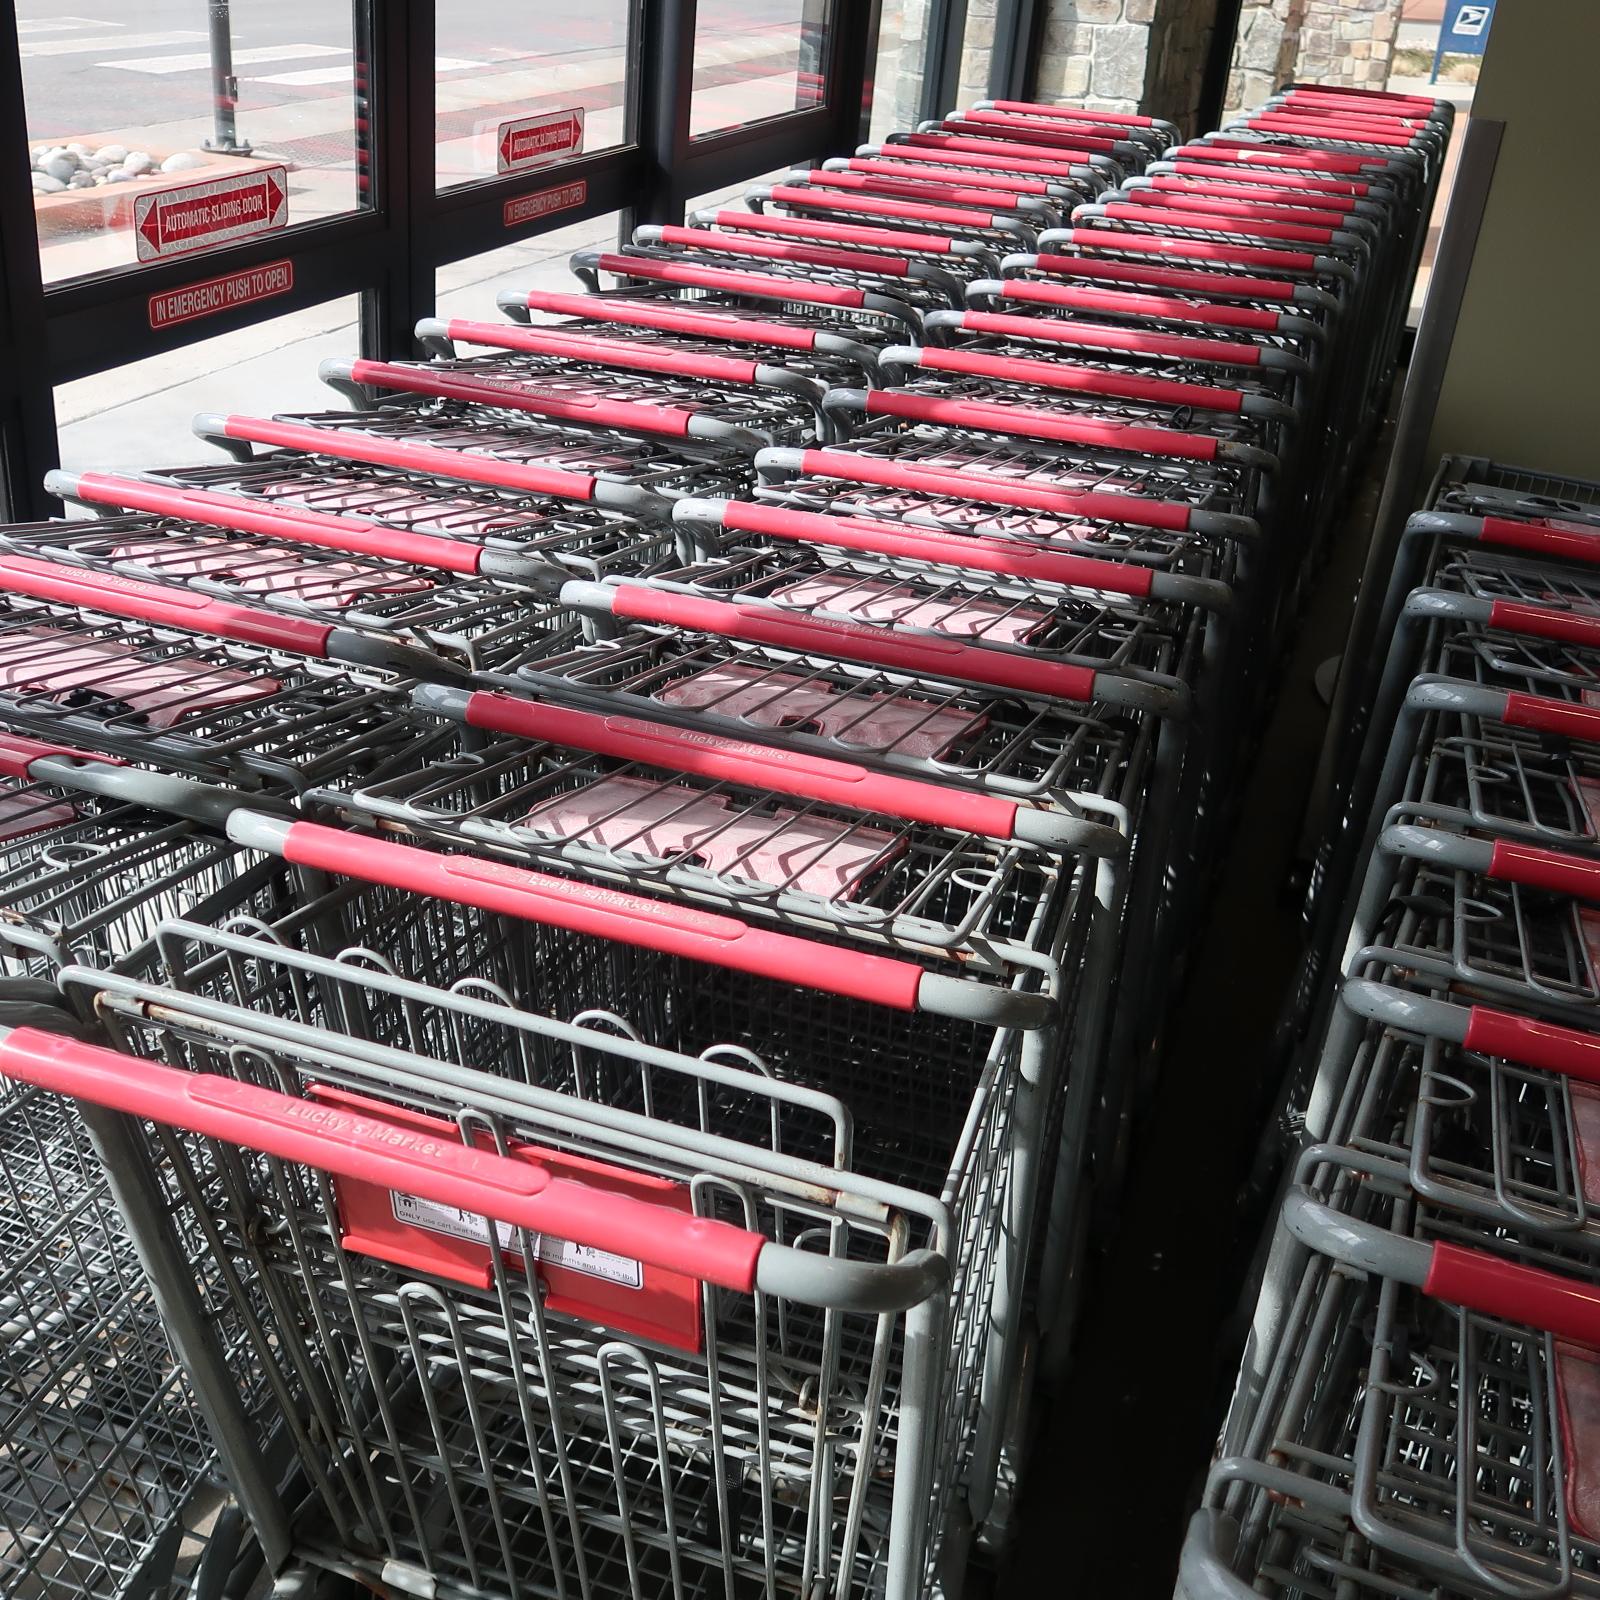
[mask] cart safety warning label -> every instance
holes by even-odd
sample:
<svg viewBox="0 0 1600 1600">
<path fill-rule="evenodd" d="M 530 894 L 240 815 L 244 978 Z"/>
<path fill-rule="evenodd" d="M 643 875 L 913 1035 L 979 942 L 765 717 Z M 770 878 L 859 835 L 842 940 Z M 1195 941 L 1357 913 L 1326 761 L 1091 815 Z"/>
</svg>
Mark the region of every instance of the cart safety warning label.
<svg viewBox="0 0 1600 1600">
<path fill-rule="evenodd" d="M 558 211 L 582 205 L 587 201 L 587 181 L 579 181 L 542 190 L 506 201 L 503 207 L 503 225 L 507 228 L 518 226 Z"/>
<path fill-rule="evenodd" d="M 133 226 L 138 260 L 150 260 L 188 253 L 287 226 L 287 170 L 280 165 L 138 197 L 134 201 Z"/>
<path fill-rule="evenodd" d="M 497 171 L 502 174 L 534 169 L 582 153 L 584 134 L 584 113 L 582 107 L 541 113 L 500 123 L 497 138 Z"/>
<path fill-rule="evenodd" d="M 509 1224 L 494 1222 L 462 1209 L 391 1190 L 393 1212 L 396 1222 L 487 1245 L 491 1226 L 500 1250 L 512 1250 L 516 1230 Z M 558 1266 L 605 1282 L 636 1290 L 643 1288 L 643 1269 L 640 1261 L 547 1235 L 530 1235 L 536 1257 L 542 1264 Z"/>
<path fill-rule="evenodd" d="M 148 302 L 149 326 L 155 330 L 219 313 L 241 306 L 288 293 L 294 286 L 293 262 L 283 259 L 150 295 Z"/>
</svg>

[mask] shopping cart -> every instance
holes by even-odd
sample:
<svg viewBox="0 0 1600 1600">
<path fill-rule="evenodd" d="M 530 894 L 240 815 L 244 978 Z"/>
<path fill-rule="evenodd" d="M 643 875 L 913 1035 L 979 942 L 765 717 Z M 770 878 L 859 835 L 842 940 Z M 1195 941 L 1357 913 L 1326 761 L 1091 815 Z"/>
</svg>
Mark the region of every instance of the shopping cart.
<svg viewBox="0 0 1600 1600">
<path fill-rule="evenodd" d="M 990 151 L 976 151 L 954 147 L 954 142 L 891 133 L 885 143 L 858 146 L 855 157 L 936 172 L 947 171 L 956 174 L 1005 174 L 1031 181 L 1041 181 L 1054 188 L 1098 193 L 1115 181 L 1108 163 L 1095 164 L 1090 156 L 1074 162 L 1070 152 L 1051 151 L 1028 156 L 1001 152 L 997 145 Z"/>
<path fill-rule="evenodd" d="M 875 382 L 875 354 L 869 346 L 823 326 L 815 326 L 802 319 L 761 318 L 741 309 L 716 310 L 696 302 L 678 304 L 649 299 L 632 299 L 616 293 L 588 295 L 534 290 L 505 290 L 498 298 L 498 309 L 517 322 L 531 324 L 534 311 L 563 316 L 561 324 L 539 326 L 621 340 L 636 338 L 690 352 L 726 353 L 728 346 L 750 349 L 787 368 L 814 375 L 826 390 L 834 381 Z"/>
</svg>

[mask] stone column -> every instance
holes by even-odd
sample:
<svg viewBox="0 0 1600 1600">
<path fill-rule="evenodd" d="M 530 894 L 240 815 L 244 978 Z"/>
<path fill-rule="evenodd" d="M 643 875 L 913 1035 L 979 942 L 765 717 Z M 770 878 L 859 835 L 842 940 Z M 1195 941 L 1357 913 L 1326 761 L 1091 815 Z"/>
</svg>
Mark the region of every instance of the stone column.
<svg viewBox="0 0 1600 1600">
<path fill-rule="evenodd" d="M 1294 76 L 1314 83 L 1382 89 L 1387 85 L 1395 45 L 1400 0 L 1307 0 Z"/>
<path fill-rule="evenodd" d="M 1233 116 L 1241 110 L 1261 104 L 1277 88 L 1296 74 L 1308 0 L 1245 0 L 1240 14 L 1224 109 L 1225 116 Z"/>
</svg>

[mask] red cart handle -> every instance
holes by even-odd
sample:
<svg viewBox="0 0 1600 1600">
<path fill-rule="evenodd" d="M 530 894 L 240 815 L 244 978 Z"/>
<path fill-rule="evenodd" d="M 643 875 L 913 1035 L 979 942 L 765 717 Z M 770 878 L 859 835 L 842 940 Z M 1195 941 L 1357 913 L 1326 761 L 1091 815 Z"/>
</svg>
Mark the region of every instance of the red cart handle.
<svg viewBox="0 0 1600 1600">
<path fill-rule="evenodd" d="M 811 449 L 798 452 L 800 472 L 893 488 L 915 493 L 940 494 L 980 502 L 1019 506 L 1042 513 L 1057 513 L 1170 531 L 1188 531 L 1191 526 L 1192 509 L 1185 504 L 1114 492 L 1061 490 L 980 470 L 939 469 L 843 452 Z"/>
<path fill-rule="evenodd" d="M 1193 301 L 1175 297 L 1073 284 L 1059 285 L 1022 280 L 1005 280 L 1004 298 L 1083 311 L 1271 333 L 1276 333 L 1281 327 L 1281 313 L 1256 307 Z M 1053 270 L 1054 257 L 1040 257 L 1041 270 Z"/>
<path fill-rule="evenodd" d="M 656 231 L 661 243 L 703 252 L 792 261 L 849 272 L 878 273 L 886 276 L 907 277 L 912 265 L 907 257 L 826 245 L 801 243 L 777 237 L 737 236 L 711 230 L 664 224 Z"/>
<path fill-rule="evenodd" d="M 1501 839 L 1493 842 L 1488 872 L 1491 878 L 1535 888 L 1556 891 L 1586 900 L 1600 900 L 1600 862 L 1518 842 Z"/>
<path fill-rule="evenodd" d="M 596 269 L 619 276 L 707 289 L 759 298 L 798 301 L 862 310 L 866 296 L 862 290 L 818 283 L 810 280 L 743 272 L 613 253 L 601 253 L 596 262 Z"/>
<path fill-rule="evenodd" d="M 1072 163 L 1073 151 L 1050 145 L 1021 144 L 994 135 L 994 129 L 983 128 L 983 136 L 945 132 L 915 133 L 907 136 L 906 143 L 965 152 L 970 156 L 1026 162 L 1029 170 L 1038 170 L 1047 163 L 1056 170 L 1066 170 Z M 1078 150 L 1084 161 L 1097 152 Z"/>
<path fill-rule="evenodd" d="M 712 217 L 717 228 L 739 233 L 747 232 L 850 246 L 860 245 L 872 251 L 897 252 L 913 255 L 946 254 L 953 252 L 956 240 L 927 233 L 766 213 L 744 212 L 726 209 L 715 212 Z"/>
<path fill-rule="evenodd" d="M 895 162 L 950 166 L 966 171 L 996 171 L 1054 178 L 1067 183 L 1077 183 L 1081 166 L 1061 157 L 1061 153 L 1036 159 L 1004 153 L 1004 147 L 993 141 L 942 140 L 930 135 L 918 135 L 884 148 L 893 151 Z M 977 152 L 966 147 L 972 144 L 992 145 L 992 151 Z"/>
<path fill-rule="evenodd" d="M 758 1258 L 768 1242 L 762 1235 L 575 1180 L 555 1177 L 543 1167 L 330 1104 L 314 1102 L 218 1075 L 188 1072 L 38 1029 L 23 1027 L 0 1033 L 0 1072 L 59 1094 L 332 1173 L 615 1254 L 742 1293 L 754 1291 Z"/>
<path fill-rule="evenodd" d="M 1412 135 L 1404 133 L 1393 133 L 1331 118 L 1324 121 L 1317 118 L 1266 115 L 1247 119 L 1243 126 L 1256 131 L 1284 133 L 1333 142 L 1366 144 L 1410 149 L 1416 143 Z"/>
<path fill-rule="evenodd" d="M 1530 1326 L 1590 1347 L 1600 1347 L 1600 1288 L 1441 1240 L 1431 1245 L 1431 1262 L 1421 1287 L 1428 1296 L 1517 1325 Z"/>
<path fill-rule="evenodd" d="M 533 385 L 475 377 L 429 365 L 407 365 L 359 359 L 349 363 L 349 380 L 362 385 L 520 411 L 596 427 L 649 432 L 675 438 L 687 437 L 696 414 L 692 410 L 646 402 L 544 393 Z"/>
<path fill-rule="evenodd" d="M 1227 365 L 1251 366 L 1260 365 L 1260 347 L 1233 341 L 1208 339 L 1061 319 L 1037 318 L 999 313 L 967 312 L 963 326 L 970 331 L 992 333 L 1091 348 L 1099 348 Z"/>
<path fill-rule="evenodd" d="M 1321 102 L 1335 107 L 1362 104 L 1412 109 L 1429 118 L 1437 114 L 1438 102 L 1427 98 L 1396 91 L 1348 87 L 1296 85 L 1287 90 L 1288 97 L 1311 102 Z"/>
<path fill-rule="evenodd" d="M 898 632 L 894 629 L 794 614 L 776 605 L 716 600 L 624 582 L 608 588 L 613 616 L 688 629 L 785 650 L 871 664 L 902 673 L 948 679 L 1047 698 L 1086 703 L 1095 698 L 1096 673 L 1082 666 L 950 640 Z"/>
<path fill-rule="evenodd" d="M 1137 187 L 1127 192 L 1124 202 L 1146 208 L 1269 223 L 1305 225 L 1328 230 L 1338 230 L 1347 226 L 1350 214 L 1319 206 L 1278 204 L 1266 199 L 1202 190 L 1197 187 L 1152 187 Z"/>
<path fill-rule="evenodd" d="M 1488 545 L 1552 555 L 1589 564 L 1600 564 L 1600 529 L 1550 520 L 1526 522 L 1486 515 L 1482 520 L 1480 541 Z"/>
<path fill-rule="evenodd" d="M 1217 437 L 1136 424 L 1055 415 L 1032 407 L 939 398 L 906 391 L 880 388 L 865 392 L 864 408 L 867 416 L 891 416 L 913 421 L 1164 457 L 1213 461 L 1219 456 Z"/>
<path fill-rule="evenodd" d="M 1034 257 L 1034 264 L 1059 276 L 1105 282 L 1115 282 L 1208 295 L 1226 294 L 1240 298 L 1293 301 L 1297 289 L 1293 282 L 1240 274 L 1229 274 L 1163 266 L 1149 262 L 1120 262 L 1095 256 L 1076 258 L 1048 253 Z"/>
<path fill-rule="evenodd" d="M 1568 702 L 1516 692 L 1506 694 L 1505 706 L 1501 719 L 1506 725 L 1591 742 L 1600 741 L 1600 709 L 1577 705 Z"/>
<path fill-rule="evenodd" d="M 813 543 L 989 572 L 1033 583 L 1049 583 L 1145 598 L 1152 593 L 1153 571 L 1149 567 L 1054 551 L 1018 541 L 937 532 L 906 525 L 809 512 L 759 501 L 732 500 L 719 503 L 721 524 L 729 530 L 750 532 L 809 545 Z"/>
<path fill-rule="evenodd" d="M 968 208 L 901 201 L 879 196 L 833 194 L 795 185 L 776 185 L 768 193 L 768 200 L 783 205 L 797 205 L 817 209 L 896 218 L 958 228 L 993 229 L 999 220 L 993 213 Z"/>
<path fill-rule="evenodd" d="M 1336 107 L 1294 100 L 1293 96 L 1285 96 L 1282 100 L 1264 108 L 1262 114 L 1318 122 L 1326 120 L 1354 129 L 1372 128 L 1401 133 L 1413 138 L 1428 131 L 1430 124 L 1428 118 L 1395 110 L 1378 109 L 1370 106 L 1352 106 Z"/>
<path fill-rule="evenodd" d="M 1532 604 L 1496 599 L 1490 603 L 1488 625 L 1492 628 L 1588 647 L 1600 647 L 1600 617 L 1586 616 Z"/>
<path fill-rule="evenodd" d="M 1112 126 L 1152 129 L 1158 126 L 1156 119 L 1138 114 L 1096 110 L 1016 100 L 996 99 L 990 103 L 995 111 L 1038 117 L 1075 121 L 1090 121 Z"/>
<path fill-rule="evenodd" d="M 1034 358 L 995 355 L 961 348 L 926 346 L 916 349 L 913 363 L 924 370 L 954 372 L 996 379 L 1005 382 L 1168 405 L 1237 414 L 1243 409 L 1243 391 L 1123 372 L 1113 367 L 1094 367 Z M 965 314 L 960 325 L 968 328 Z"/>
<path fill-rule="evenodd" d="M 31 779 L 30 766 L 40 759 L 58 757 L 78 762 L 118 766 L 126 765 L 122 759 L 30 738 L 6 731 L 0 731 L 0 776 L 26 781 Z"/>
<path fill-rule="evenodd" d="M 109 573 L 66 567 L 27 556 L 0 556 L 0 591 L 163 626 L 171 626 L 307 656 L 325 657 L 334 625 L 290 617 L 175 588 Z"/>
<path fill-rule="evenodd" d="M 830 175 L 863 174 L 927 185 L 947 175 L 928 171 L 916 163 L 893 161 L 881 158 L 849 157 L 845 168 L 829 168 Z M 987 188 L 1005 190 L 1008 194 L 1046 197 L 1050 195 L 1052 186 L 1042 178 L 1019 176 L 1003 171 L 984 171 L 972 181 Z M 959 177 L 952 177 L 951 182 L 959 182 Z"/>
<path fill-rule="evenodd" d="M 1255 246 L 1234 245 L 1160 235 L 1144 235 L 1104 229 L 1071 228 L 1052 235 L 1053 240 L 1089 250 L 1154 255 L 1165 257 L 1234 262 L 1246 265 L 1301 271 L 1315 270 L 1318 260 L 1312 253 Z"/>
<path fill-rule="evenodd" d="M 1306 171 L 1348 174 L 1367 173 L 1377 167 L 1387 172 L 1388 163 L 1381 158 L 1323 149 L 1312 151 L 1264 145 L 1258 140 L 1218 133 L 1211 135 L 1206 144 L 1190 148 L 1185 152 L 1197 155 L 1204 151 L 1216 151 L 1216 155 L 1203 158 L 1250 165 L 1282 167 Z"/>
<path fill-rule="evenodd" d="M 754 343 L 809 352 L 815 349 L 818 331 L 780 323 L 731 316 L 686 304 L 535 290 L 529 290 L 524 300 L 529 309 L 628 326 L 646 327 L 658 331 L 694 335 L 740 343 Z"/>
<path fill-rule="evenodd" d="M 750 925 L 729 917 L 477 857 L 451 855 L 303 821 L 289 823 L 248 814 L 243 829 L 238 814 L 229 821 L 230 834 L 241 831 L 243 844 L 264 839 L 269 832 L 284 860 L 296 864 L 574 932 L 905 1011 L 917 1010 L 919 991 L 927 974 L 915 964 L 855 948 L 837 947 Z"/>
<path fill-rule="evenodd" d="M 543 327 L 518 327 L 454 319 L 445 325 L 444 336 L 454 342 L 582 361 L 623 370 L 659 373 L 743 385 L 755 382 L 759 363 L 749 359 L 687 350 L 635 340 L 610 339 L 595 334 Z"/>
<path fill-rule="evenodd" d="M 1076 150 L 1105 155 L 1114 154 L 1125 141 L 1119 137 L 1074 129 L 1051 127 L 998 113 L 973 110 L 964 116 L 946 118 L 940 123 L 941 128 L 964 134 L 1046 148 Z"/>
<path fill-rule="evenodd" d="M 1364 182 L 1317 177 L 1307 173 L 1290 171 L 1258 172 L 1222 161 L 1197 159 L 1190 155 L 1170 161 L 1175 174 L 1200 179 L 1222 186 L 1238 186 L 1286 194 L 1303 193 L 1318 197 L 1318 203 L 1341 201 L 1352 203 L 1370 194 L 1372 186 Z"/>
<path fill-rule="evenodd" d="M 848 762 L 628 717 L 604 716 L 495 693 L 475 692 L 465 697 L 464 719 L 468 726 L 571 746 L 624 761 L 639 761 L 676 772 L 772 790 L 779 793 L 1005 841 L 1013 840 L 1019 807 L 1015 802 L 873 771 Z"/>
<path fill-rule="evenodd" d="M 986 188 L 975 180 L 969 184 L 941 179 L 936 175 L 903 177 L 873 173 L 816 169 L 791 177 L 791 183 L 808 188 L 836 189 L 853 193 L 866 193 L 968 207 L 990 207 L 997 211 L 1015 210 L 1017 197 L 1015 192 Z"/>
<path fill-rule="evenodd" d="M 1131 221 L 1152 227 L 1167 225 L 1192 232 L 1225 235 L 1238 235 L 1289 242 L 1333 244 L 1336 230 L 1330 228 L 1240 219 L 1211 218 L 1198 212 L 1181 212 L 1175 217 L 1152 216 L 1150 212 L 1165 209 L 1133 203 L 1111 202 L 1097 206 L 1098 213 L 1115 220 Z"/>
<path fill-rule="evenodd" d="M 223 437 L 345 460 L 360 461 L 404 471 L 577 501 L 593 500 L 597 481 L 592 475 L 501 461 L 480 452 L 451 450 L 398 439 L 387 439 L 344 428 L 327 428 L 275 420 L 230 415 L 216 420 L 216 427 Z"/>
<path fill-rule="evenodd" d="M 147 512 L 205 526 L 258 534 L 275 539 L 409 563 L 416 566 L 471 575 L 479 572 L 485 547 L 443 535 L 418 534 L 365 519 L 181 486 L 155 484 L 108 474 L 86 473 L 73 477 L 70 496 L 81 502 Z"/>
<path fill-rule="evenodd" d="M 1600 1036 L 1587 1032 L 1481 1006 L 1471 1006 L 1462 1043 L 1469 1050 L 1589 1083 L 1600 1084 Z"/>
</svg>

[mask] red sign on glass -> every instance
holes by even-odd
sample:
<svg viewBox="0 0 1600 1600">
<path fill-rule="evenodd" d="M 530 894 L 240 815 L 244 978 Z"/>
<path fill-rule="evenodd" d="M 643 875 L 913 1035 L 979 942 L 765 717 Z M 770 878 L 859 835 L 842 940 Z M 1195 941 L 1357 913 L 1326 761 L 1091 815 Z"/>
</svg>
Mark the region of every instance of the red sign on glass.
<svg viewBox="0 0 1600 1600">
<path fill-rule="evenodd" d="M 585 115 L 581 107 L 536 114 L 499 124 L 497 148 L 497 171 L 502 174 L 536 168 L 582 153 Z"/>
<path fill-rule="evenodd" d="M 535 220 L 550 213 L 584 204 L 587 199 L 587 181 L 578 181 L 542 190 L 505 201 L 503 207 L 503 226 L 510 228 Z"/>
<path fill-rule="evenodd" d="M 135 198 L 133 224 L 138 260 L 150 260 L 211 248 L 236 239 L 281 228 L 287 225 L 287 184 L 285 167 L 275 166 Z"/>
<path fill-rule="evenodd" d="M 148 303 L 149 326 L 155 330 L 219 313 L 243 305 L 288 293 L 294 286 L 293 263 L 283 259 L 150 295 Z"/>
</svg>

